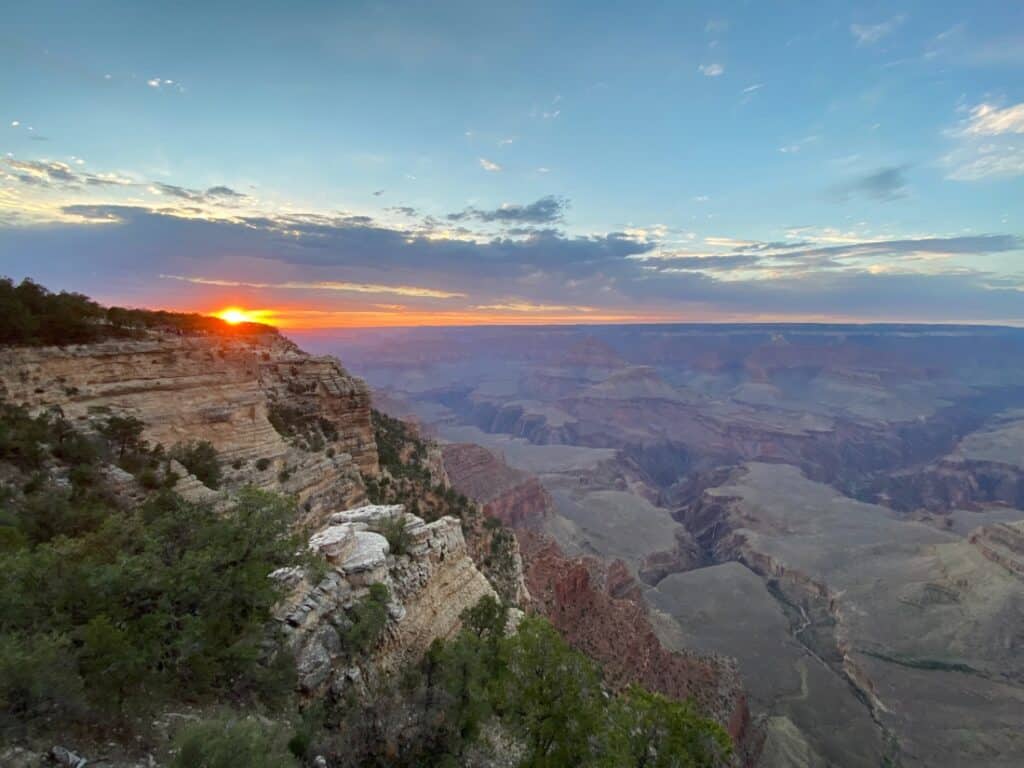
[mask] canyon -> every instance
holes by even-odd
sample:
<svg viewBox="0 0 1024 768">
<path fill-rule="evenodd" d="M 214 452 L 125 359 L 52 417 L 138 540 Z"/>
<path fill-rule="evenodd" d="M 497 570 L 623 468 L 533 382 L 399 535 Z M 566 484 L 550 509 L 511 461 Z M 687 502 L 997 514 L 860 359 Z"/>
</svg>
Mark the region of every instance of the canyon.
<svg viewBox="0 0 1024 768">
<path fill-rule="evenodd" d="M 741 676 L 732 658 L 664 643 L 649 620 L 639 578 L 682 569 L 697 550 L 682 525 L 666 522 L 676 539 L 664 552 L 646 553 L 646 544 L 634 548 L 629 563 L 605 560 L 559 542 L 548 526 L 557 518 L 555 497 L 533 473 L 513 468 L 484 447 L 470 443 L 437 443 L 420 436 L 415 426 L 387 420 L 374 412 L 372 390 L 331 355 L 312 355 L 269 328 L 260 334 L 186 334 L 165 330 L 65 347 L 5 347 L 0 350 L 0 399 L 39 413 L 57 413 L 78 433 L 97 436 L 112 419 L 138 420 L 143 446 L 157 456 L 177 456 L 179 448 L 207 442 L 220 458 L 224 476 L 209 486 L 176 459 L 167 459 L 165 474 L 181 497 L 225 508 L 250 487 L 281 494 L 296 501 L 293 527 L 325 568 L 287 567 L 270 574 L 285 594 L 273 614 L 288 653 L 295 657 L 299 695 L 309 703 L 325 697 L 372 702 L 383 685 L 419 663 L 434 641 L 453 638 L 461 627 L 461 615 L 484 597 L 499 597 L 511 603 L 514 617 L 533 612 L 548 618 L 569 644 L 598 662 L 612 691 L 639 684 L 673 698 L 692 700 L 698 712 L 721 723 L 737 746 L 737 764 L 754 764 L 764 733 L 753 724 Z M 357 656 L 345 639 L 363 604 L 386 595 L 380 636 Z M 140 478 L 113 465 L 102 469 L 105 486 L 123 503 L 142 503 L 152 492 Z M 375 498 L 397 493 L 410 503 L 374 503 Z M 660 513 L 647 500 L 637 519 Z M 400 548 L 392 547 L 395 525 L 402 530 Z M 458 492 L 471 497 L 468 507 L 458 503 Z"/>
<path fill-rule="evenodd" d="M 763 765 L 1017 765 L 1023 758 L 1024 671 L 1019 664 L 1024 637 L 1023 459 L 1024 332 L 1006 328 L 938 326 L 613 326 L 598 328 L 400 329 L 308 339 L 313 348 L 340 353 L 394 411 L 403 413 L 444 444 L 445 465 L 454 487 L 503 513 L 517 531 L 531 595 L 589 651 L 664 672 L 653 684 L 686 686 L 687 675 L 725 680 L 735 671 L 744 686 L 743 706 L 731 709 Z M 670 662 L 641 650 L 649 633 L 667 650 L 722 659 L 677 676 Z M 614 615 L 637 628 L 622 642 Z M 604 618 L 589 625 L 580 604 Z"/>
</svg>

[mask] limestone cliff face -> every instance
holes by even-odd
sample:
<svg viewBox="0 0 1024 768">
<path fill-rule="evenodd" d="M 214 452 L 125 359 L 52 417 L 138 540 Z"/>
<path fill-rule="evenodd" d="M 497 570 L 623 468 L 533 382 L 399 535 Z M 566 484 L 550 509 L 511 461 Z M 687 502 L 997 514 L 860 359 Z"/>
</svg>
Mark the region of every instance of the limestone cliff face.
<svg viewBox="0 0 1024 768">
<path fill-rule="evenodd" d="M 458 519 L 445 517 L 428 524 L 416 516 L 405 513 L 401 505 L 371 505 L 330 515 L 327 526 L 310 538 L 310 547 L 328 560 L 327 576 L 315 583 L 297 570 L 280 571 L 275 575 L 290 586 L 290 595 L 279 608 L 278 617 L 297 661 L 301 689 L 311 696 L 329 690 L 337 696 L 352 690 L 360 693 L 367 678 L 417 663 L 435 639 L 452 637 L 460 627 L 460 614 L 486 596 L 496 596 L 493 587 L 471 561 Z M 389 589 L 388 620 L 378 641 L 366 656 L 358 656 L 345 647 L 345 630 L 351 626 L 347 613 L 360 601 L 366 599 L 373 584 L 383 584 Z M 386 538 L 380 533 L 395 521 L 403 523 L 410 542 L 405 553 L 393 554 Z"/>
<path fill-rule="evenodd" d="M 147 339 L 64 347 L 0 348 L 0 397 L 34 407 L 60 407 L 67 416 L 88 430 L 90 422 L 112 414 L 139 417 L 146 425 L 144 437 L 167 448 L 190 441 L 204 440 L 212 443 L 224 460 L 227 490 L 248 485 L 295 494 L 305 515 L 315 521 L 331 510 L 350 506 L 366 499 L 359 471 L 372 475 L 378 471 L 377 453 L 370 421 L 370 394 L 364 382 L 349 375 L 334 358 L 309 356 L 274 332 L 257 336 L 186 336 L 157 332 Z M 272 425 L 269 416 L 276 406 L 285 406 L 296 414 L 325 419 L 332 425 L 337 439 L 317 451 L 306 450 L 284 438 Z"/>
</svg>

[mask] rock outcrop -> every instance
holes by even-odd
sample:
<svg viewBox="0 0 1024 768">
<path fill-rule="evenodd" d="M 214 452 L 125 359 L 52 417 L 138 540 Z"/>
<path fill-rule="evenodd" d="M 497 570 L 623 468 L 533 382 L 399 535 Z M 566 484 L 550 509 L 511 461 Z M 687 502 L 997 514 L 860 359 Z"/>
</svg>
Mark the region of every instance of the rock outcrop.
<svg viewBox="0 0 1024 768">
<path fill-rule="evenodd" d="M 315 584 L 297 568 L 277 572 L 275 576 L 290 587 L 289 597 L 279 606 L 277 614 L 290 648 L 295 652 L 301 689 L 308 695 L 317 695 L 329 689 L 338 696 L 353 687 L 358 691 L 366 679 L 416 663 L 436 638 L 448 638 L 460 629 L 460 614 L 486 596 L 495 596 L 494 590 L 470 558 L 458 519 L 445 517 L 430 523 L 406 513 L 401 505 L 370 505 L 329 515 L 328 524 L 309 539 L 309 547 L 327 560 L 327 574 Z M 366 658 L 355 659 L 345 648 L 344 633 L 352 625 L 348 615 L 358 602 L 367 598 L 373 584 L 382 584 L 389 589 L 388 620 L 379 639 Z M 393 530 L 396 523 L 404 525 L 408 548 L 402 553 L 393 553 L 383 532 Z"/>
<path fill-rule="evenodd" d="M 756 752 L 758 746 L 741 680 L 734 661 L 723 657 L 665 650 L 652 627 L 638 587 L 621 563 L 605 566 L 594 558 L 567 558 L 553 541 L 531 532 L 519 532 L 520 546 L 523 552 L 527 581 L 536 609 L 550 620 L 571 645 L 600 663 L 609 682 L 619 688 L 635 683 L 676 699 L 693 699 L 699 711 L 724 725 L 745 756 Z"/>
<path fill-rule="evenodd" d="M 145 425 L 144 439 L 167 448 L 191 441 L 210 441 L 225 463 L 225 486 L 228 490 L 248 485 L 295 494 L 305 515 L 314 523 L 329 509 L 343 508 L 366 500 L 359 472 L 373 476 L 379 468 L 370 415 L 370 394 L 364 382 L 349 375 L 334 358 L 309 356 L 276 332 L 253 336 L 184 336 L 171 333 L 155 333 L 144 339 L 64 347 L 3 348 L 0 352 L 0 398 L 39 408 L 58 407 L 82 429 L 113 415 L 138 417 Z M 299 418 L 324 419 L 333 438 L 317 450 L 309 450 L 279 433 L 271 423 L 271 414 L 282 405 Z"/>
<path fill-rule="evenodd" d="M 969 541 L 977 547 L 984 557 L 1002 566 L 1019 577 L 1024 578 L 1024 521 L 1013 523 L 1002 523 L 978 528 L 970 534 Z"/>
<path fill-rule="evenodd" d="M 481 504 L 486 515 L 497 519 L 511 527 L 521 527 L 540 523 L 552 510 L 552 500 L 537 478 L 508 466 L 483 447 L 473 444 L 444 444 L 443 449 L 444 466 L 452 485 L 456 490 Z"/>
</svg>

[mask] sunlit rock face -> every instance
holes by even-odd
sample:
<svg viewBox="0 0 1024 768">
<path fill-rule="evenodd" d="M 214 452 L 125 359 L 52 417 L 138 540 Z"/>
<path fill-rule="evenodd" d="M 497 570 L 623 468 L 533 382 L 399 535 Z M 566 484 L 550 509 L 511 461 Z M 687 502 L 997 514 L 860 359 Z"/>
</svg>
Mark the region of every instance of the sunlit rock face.
<svg viewBox="0 0 1024 768">
<path fill-rule="evenodd" d="M 330 514 L 327 525 L 309 539 L 309 547 L 327 560 L 327 574 L 314 584 L 308 575 L 294 568 L 278 572 L 273 576 L 289 586 L 289 596 L 278 608 L 278 617 L 297 662 L 301 689 L 312 696 L 329 688 L 339 695 L 354 686 L 357 692 L 367 678 L 417 662 L 435 639 L 452 637 L 461 627 L 460 614 L 486 596 L 497 596 L 470 557 L 458 520 L 448 516 L 427 524 L 420 518 L 404 512 L 403 505 L 369 505 Z M 388 618 L 381 636 L 365 658 L 355 658 L 344 646 L 344 636 L 349 620 L 346 613 L 367 597 L 373 584 L 384 584 L 389 591 Z M 396 521 L 405 527 L 405 552 L 393 553 L 382 531 L 394 530 Z"/>
<path fill-rule="evenodd" d="M 360 473 L 375 475 L 379 468 L 370 417 L 370 394 L 364 382 L 349 375 L 334 357 L 312 357 L 278 334 L 251 336 L 184 336 L 158 332 L 145 340 L 117 341 L 58 348 L 5 348 L 0 351 L 0 397 L 35 407 L 59 407 L 67 417 L 86 430 L 112 415 L 133 416 L 145 423 L 144 439 L 168 448 L 192 441 L 209 441 L 219 452 L 225 471 L 224 489 L 231 490 L 247 485 L 294 494 L 304 518 L 315 525 L 325 512 L 366 500 Z M 269 417 L 275 406 L 285 406 L 297 415 L 329 421 L 336 439 L 310 451 L 276 431 Z"/>
</svg>

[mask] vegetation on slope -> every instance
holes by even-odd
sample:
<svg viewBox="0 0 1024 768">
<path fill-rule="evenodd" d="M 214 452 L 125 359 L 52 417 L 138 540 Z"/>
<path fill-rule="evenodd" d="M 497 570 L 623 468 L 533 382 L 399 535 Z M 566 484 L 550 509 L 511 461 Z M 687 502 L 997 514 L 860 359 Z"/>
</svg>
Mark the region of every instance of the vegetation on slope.
<svg viewBox="0 0 1024 768">
<path fill-rule="evenodd" d="M 142 716 L 173 701 L 269 702 L 288 694 L 294 682 L 288 657 L 265 647 L 270 610 L 280 596 L 268 573 L 295 560 L 295 542 L 288 533 L 295 510 L 288 500 L 254 490 L 243 491 L 225 513 L 185 501 L 166 488 L 156 489 L 144 503 L 129 507 L 104 480 L 102 456 L 147 461 L 133 429 L 109 428 L 90 438 L 75 431 L 58 416 L 31 416 L 20 407 L 0 406 L 0 459 L 4 464 L 0 522 L 0 727 L 9 734 L 85 725 L 104 729 L 129 727 Z"/>
<path fill-rule="evenodd" d="M 16 285 L 8 278 L 0 278 L 0 344 L 31 345 L 61 345 L 89 343 L 109 338 L 130 338 L 139 336 L 151 329 L 167 329 L 188 335 L 202 334 L 241 335 L 274 332 L 272 327 L 257 323 L 241 323 L 233 325 L 217 318 L 194 314 L 103 306 L 81 294 L 69 292 L 54 293 L 28 279 Z"/>
<path fill-rule="evenodd" d="M 371 415 L 382 473 L 380 478 L 364 477 L 368 495 L 372 503 L 405 504 L 407 511 L 429 521 L 452 515 L 462 521 L 464 531 L 479 520 L 480 512 L 476 504 L 450 487 L 433 481 L 428 463 L 428 445 L 409 424 L 374 409 Z"/>
<path fill-rule="evenodd" d="M 514 633 L 506 635 L 507 611 L 492 598 L 486 598 L 463 615 L 464 628 L 454 640 L 436 642 L 419 666 L 380 690 L 367 702 L 340 702 L 320 711 L 318 730 L 295 743 L 300 755 L 323 754 L 332 765 L 456 766 L 498 755 L 503 763 L 532 768 L 574 766 L 601 768 L 712 766 L 727 765 L 731 751 L 729 737 L 719 726 L 696 715 L 688 703 L 674 702 L 636 687 L 614 697 L 603 688 L 599 667 L 569 647 L 546 620 L 525 618 Z M 419 724 L 415 732 L 409 729 L 411 720 Z"/>
</svg>

